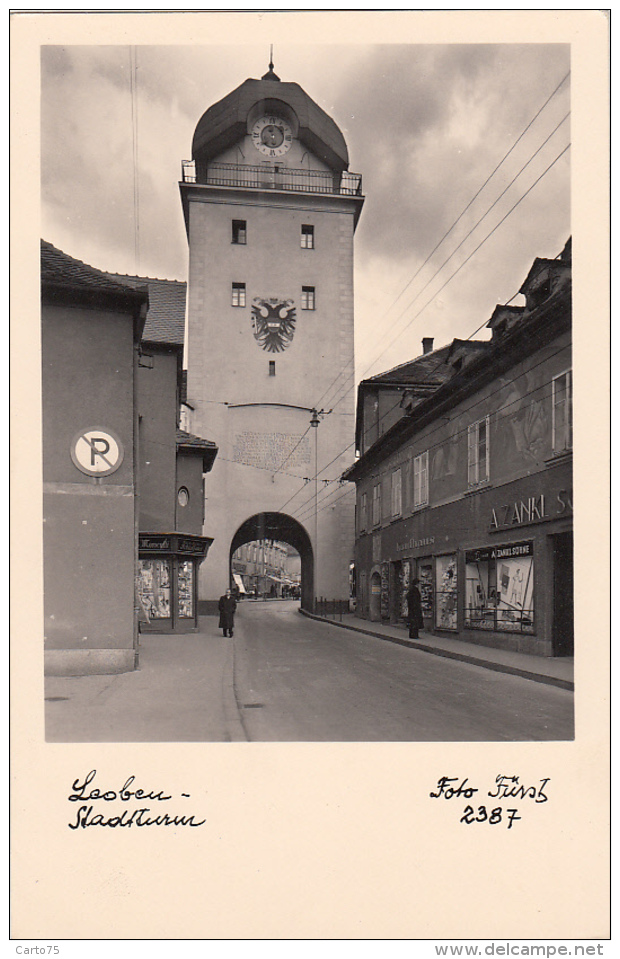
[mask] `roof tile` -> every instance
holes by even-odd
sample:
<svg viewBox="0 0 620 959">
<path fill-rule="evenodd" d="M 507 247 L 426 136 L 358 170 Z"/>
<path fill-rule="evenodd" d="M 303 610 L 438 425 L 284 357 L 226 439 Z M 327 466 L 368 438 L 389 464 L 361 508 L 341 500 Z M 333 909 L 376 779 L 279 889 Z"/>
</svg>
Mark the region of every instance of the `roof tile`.
<svg viewBox="0 0 620 959">
<path fill-rule="evenodd" d="M 142 339 L 148 342 L 184 345 L 186 297 L 187 284 L 183 281 L 161 279 L 128 275 L 106 274 L 111 280 L 137 288 L 147 286 L 149 295 L 149 309 Z"/>
</svg>

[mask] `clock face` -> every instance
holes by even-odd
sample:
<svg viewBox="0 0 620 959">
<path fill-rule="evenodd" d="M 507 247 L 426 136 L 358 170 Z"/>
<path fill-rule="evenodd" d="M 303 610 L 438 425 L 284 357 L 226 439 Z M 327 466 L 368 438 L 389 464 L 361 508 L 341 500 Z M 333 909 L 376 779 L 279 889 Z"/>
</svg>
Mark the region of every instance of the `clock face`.
<svg viewBox="0 0 620 959">
<path fill-rule="evenodd" d="M 255 146 L 264 156 L 276 158 L 284 155 L 291 147 L 293 139 L 291 128 L 287 122 L 273 115 L 268 115 L 261 118 L 254 124 L 251 136 Z"/>
</svg>

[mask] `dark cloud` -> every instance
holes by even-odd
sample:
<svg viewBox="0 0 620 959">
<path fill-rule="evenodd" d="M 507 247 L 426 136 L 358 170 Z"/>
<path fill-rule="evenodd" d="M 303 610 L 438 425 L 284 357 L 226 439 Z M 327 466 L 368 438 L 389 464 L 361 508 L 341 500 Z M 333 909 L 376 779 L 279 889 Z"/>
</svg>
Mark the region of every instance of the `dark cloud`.
<svg viewBox="0 0 620 959">
<path fill-rule="evenodd" d="M 362 325 L 379 289 L 381 303 L 395 298 L 569 68 L 568 47 L 561 45 L 445 45 L 317 46 L 279 47 L 275 52 L 276 70 L 283 79 L 297 82 L 337 121 L 347 140 L 352 170 L 362 174 L 366 201 L 356 236 L 357 313 Z M 69 252 L 104 268 L 130 273 L 134 268 L 134 214 L 129 47 L 45 47 L 42 54 L 42 165 L 44 224 L 50 241 L 67 238 L 73 245 Z M 187 246 L 177 187 L 181 160 L 189 157 L 194 127 L 205 110 L 250 77 L 260 77 L 267 67 L 268 52 L 249 46 L 143 46 L 137 47 L 141 269 L 162 276 L 186 278 Z M 476 258 L 440 296 L 443 305 L 428 307 L 423 321 L 440 329 L 468 321 L 511 284 L 517 250 L 527 266 L 545 243 L 560 248 L 568 233 L 568 155 L 523 206 L 525 226 L 516 212 L 487 245 Z M 569 106 L 567 85 L 511 157 L 511 165 L 484 192 L 419 279 L 424 279 L 440 264 Z M 552 143 L 521 182 L 517 182 L 479 233 L 483 236 L 553 156 Z M 458 266 L 478 240 L 476 233 L 441 275 Z M 479 293 L 494 273 L 493 289 Z"/>
<path fill-rule="evenodd" d="M 368 248 L 389 259 L 423 259 L 470 200 L 568 69 L 568 49 L 561 44 L 543 49 L 534 45 L 456 45 L 447 47 L 423 46 L 378 49 L 347 78 L 350 92 L 339 91 L 351 106 L 351 119 L 347 118 L 347 132 L 353 169 L 362 171 L 367 202 L 358 233 L 358 251 L 363 255 Z M 553 126 L 540 122 L 525 141 L 531 153 Z M 516 153 L 510 168 L 513 176 L 518 169 Z M 550 109 L 545 118 L 555 116 Z"/>
</svg>

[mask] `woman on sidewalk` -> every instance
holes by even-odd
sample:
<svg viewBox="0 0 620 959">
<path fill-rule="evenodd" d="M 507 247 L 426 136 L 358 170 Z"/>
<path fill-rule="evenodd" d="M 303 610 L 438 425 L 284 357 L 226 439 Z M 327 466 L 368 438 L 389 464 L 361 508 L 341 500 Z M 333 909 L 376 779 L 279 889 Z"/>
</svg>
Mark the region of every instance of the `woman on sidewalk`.
<svg viewBox="0 0 620 959">
<path fill-rule="evenodd" d="M 224 595 L 220 597 L 218 605 L 220 615 L 219 624 L 219 628 L 223 629 L 223 635 L 233 638 L 234 616 L 236 608 L 236 602 L 233 596 L 230 587 Z"/>
<path fill-rule="evenodd" d="M 409 638 L 415 639 L 419 639 L 419 630 L 424 626 L 421 603 L 421 595 L 418 586 L 419 580 L 414 577 L 407 595 L 409 634 Z"/>
</svg>

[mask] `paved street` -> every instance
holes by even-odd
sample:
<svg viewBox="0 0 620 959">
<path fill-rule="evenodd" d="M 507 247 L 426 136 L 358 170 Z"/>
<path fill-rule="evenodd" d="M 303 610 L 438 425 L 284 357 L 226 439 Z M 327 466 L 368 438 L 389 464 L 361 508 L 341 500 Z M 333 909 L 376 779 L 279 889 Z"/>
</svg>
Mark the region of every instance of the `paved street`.
<svg viewBox="0 0 620 959">
<path fill-rule="evenodd" d="M 234 640 L 234 689 L 243 728 L 249 741 L 474 741 L 565 740 L 573 737 L 573 696 L 572 692 L 404 647 L 301 617 L 295 603 L 240 603 Z"/>
<path fill-rule="evenodd" d="M 569 690 L 411 648 L 300 615 L 297 601 L 245 602 L 239 603 L 233 640 L 223 638 L 215 617 L 201 617 L 199 634 L 142 636 L 139 670 L 117 675 L 46 678 L 46 740 L 61 742 L 428 741 L 503 741 L 568 740 L 573 738 L 573 693 Z"/>
</svg>

